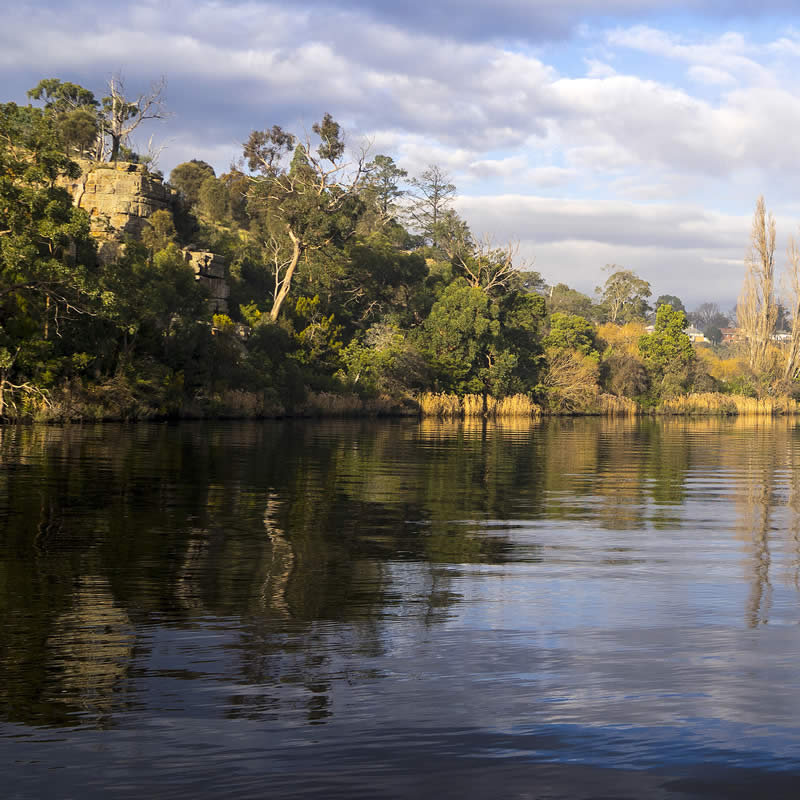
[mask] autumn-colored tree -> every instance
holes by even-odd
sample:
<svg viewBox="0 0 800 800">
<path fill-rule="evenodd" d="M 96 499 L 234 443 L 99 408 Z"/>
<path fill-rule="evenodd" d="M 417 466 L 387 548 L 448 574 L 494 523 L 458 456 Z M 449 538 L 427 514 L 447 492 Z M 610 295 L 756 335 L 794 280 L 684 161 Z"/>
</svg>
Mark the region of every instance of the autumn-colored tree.
<svg viewBox="0 0 800 800">
<path fill-rule="evenodd" d="M 800 373 L 800 249 L 794 237 L 790 237 L 787 253 L 789 293 L 791 309 L 791 338 L 789 348 L 787 352 L 784 374 L 784 378 L 788 380 L 795 380 Z"/>
<path fill-rule="evenodd" d="M 777 307 L 774 296 L 774 283 L 776 228 L 774 216 L 767 212 L 764 196 L 759 196 L 751 229 L 751 245 L 745 261 L 745 277 L 737 308 L 737 317 L 744 341 L 750 368 L 758 374 L 763 373 L 769 365 L 769 345 L 777 318 Z"/>
</svg>

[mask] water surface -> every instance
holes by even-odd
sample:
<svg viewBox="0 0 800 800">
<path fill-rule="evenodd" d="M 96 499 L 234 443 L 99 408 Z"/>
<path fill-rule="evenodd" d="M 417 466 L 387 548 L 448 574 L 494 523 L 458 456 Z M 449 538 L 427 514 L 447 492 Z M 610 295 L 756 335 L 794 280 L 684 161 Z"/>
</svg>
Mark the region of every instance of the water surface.
<svg viewBox="0 0 800 800">
<path fill-rule="evenodd" d="M 147 797 L 707 797 L 796 796 L 800 766 L 800 433 L 794 421 L 645 421 L 566 420 L 519 424 L 314 421 L 0 428 L 0 760 L 6 797 Z"/>
</svg>

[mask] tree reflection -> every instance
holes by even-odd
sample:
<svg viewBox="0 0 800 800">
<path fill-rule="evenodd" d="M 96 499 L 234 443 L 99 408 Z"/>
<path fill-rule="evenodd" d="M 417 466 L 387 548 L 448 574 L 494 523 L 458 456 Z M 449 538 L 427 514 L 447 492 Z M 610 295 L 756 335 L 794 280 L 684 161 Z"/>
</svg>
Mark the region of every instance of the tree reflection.
<svg viewBox="0 0 800 800">
<path fill-rule="evenodd" d="M 794 427 L 743 422 L 567 419 L 544 421 L 311 422 L 0 428 L 0 713 L 5 719 L 45 725 L 82 723 L 109 726 L 149 676 L 172 674 L 150 637 L 153 630 L 191 630 L 220 619 L 236 639 L 226 644 L 227 713 L 236 717 L 298 712 L 307 722 L 322 723 L 334 712 L 334 684 L 365 669 L 361 657 L 391 652 L 391 619 L 431 630 L 457 613 L 461 599 L 457 577 L 472 565 L 543 564 L 558 537 L 574 537 L 578 524 L 587 535 L 579 543 L 603 567 L 624 568 L 631 560 L 640 531 L 668 532 L 681 526 L 694 481 L 723 486 L 721 474 L 730 475 L 739 536 L 746 544 L 750 594 L 745 612 L 748 625 L 766 624 L 770 614 L 772 542 L 786 474 L 795 585 L 800 571 L 800 473 L 793 468 L 800 453 Z"/>
</svg>

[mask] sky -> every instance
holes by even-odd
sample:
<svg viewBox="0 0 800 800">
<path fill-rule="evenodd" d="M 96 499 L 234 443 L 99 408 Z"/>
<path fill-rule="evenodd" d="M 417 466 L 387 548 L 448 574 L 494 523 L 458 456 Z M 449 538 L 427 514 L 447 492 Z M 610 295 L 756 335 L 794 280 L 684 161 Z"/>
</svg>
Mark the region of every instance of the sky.
<svg viewBox="0 0 800 800">
<path fill-rule="evenodd" d="M 23 0 L 4 8 L 0 40 L 0 101 L 27 102 L 25 92 L 45 76 L 80 83 L 100 96 L 111 73 L 121 73 L 131 94 L 142 92 L 164 75 L 170 119 L 143 127 L 136 143 L 143 150 L 152 134 L 164 172 L 192 157 L 208 161 L 221 173 L 238 157 L 250 131 L 278 125 L 301 132 L 327 112 L 343 125 L 353 149 L 367 142 L 371 154 L 387 154 L 414 176 L 435 163 L 447 171 L 458 188 L 456 207 L 478 236 L 489 235 L 497 244 L 518 243 L 521 260 L 551 283 L 563 282 L 589 294 L 604 280 L 607 263 L 632 270 L 652 284 L 653 295 L 676 294 L 690 309 L 709 300 L 729 310 L 740 290 L 755 200 L 763 193 L 778 222 L 778 265 L 783 266 L 787 237 L 798 233 L 800 160 L 795 145 L 800 124 L 800 14 L 789 0 L 558 0 L 405 0 L 306 0 L 302 2 L 167 0 L 112 4 L 95 0 Z"/>
</svg>

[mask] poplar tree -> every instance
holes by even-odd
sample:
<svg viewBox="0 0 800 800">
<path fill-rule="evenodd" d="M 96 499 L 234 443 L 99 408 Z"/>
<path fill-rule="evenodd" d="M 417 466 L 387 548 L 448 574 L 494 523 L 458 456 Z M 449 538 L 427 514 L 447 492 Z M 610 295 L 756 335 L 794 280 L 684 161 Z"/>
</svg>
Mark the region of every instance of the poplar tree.
<svg viewBox="0 0 800 800">
<path fill-rule="evenodd" d="M 776 226 L 774 216 L 767 212 L 764 196 L 759 196 L 752 223 L 750 248 L 745 260 L 745 277 L 737 308 L 737 318 L 746 348 L 750 368 L 757 373 L 763 373 L 768 367 L 768 346 L 775 327 L 778 312 L 774 296 L 774 281 Z"/>
</svg>

